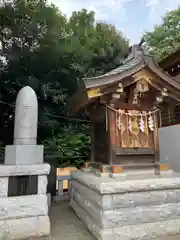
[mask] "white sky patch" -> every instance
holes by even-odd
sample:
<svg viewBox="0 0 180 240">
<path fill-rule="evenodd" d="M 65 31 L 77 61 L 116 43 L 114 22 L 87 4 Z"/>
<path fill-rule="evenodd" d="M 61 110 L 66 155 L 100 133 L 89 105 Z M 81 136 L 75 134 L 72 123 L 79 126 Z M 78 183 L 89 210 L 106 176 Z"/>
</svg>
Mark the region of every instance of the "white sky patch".
<svg viewBox="0 0 180 240">
<path fill-rule="evenodd" d="M 93 10 L 96 14 L 96 19 L 99 20 L 107 20 L 113 16 L 116 17 L 119 15 L 121 16 L 121 19 L 123 19 L 127 17 L 126 10 L 123 5 L 128 2 L 133 1 L 131 0 L 105 0 L 101 1 L 95 0 L 49 0 L 50 3 L 50 1 L 52 2 L 57 6 L 59 7 L 61 11 L 67 15 L 67 17 L 71 16 L 72 12 L 81 10 L 83 8 L 87 9 L 89 11 Z"/>
<path fill-rule="evenodd" d="M 107 23 L 114 24 L 120 30 L 124 33 L 124 35 L 130 38 L 130 43 L 137 43 L 145 31 L 151 31 L 156 24 L 161 24 L 163 16 L 165 15 L 167 11 L 173 10 L 178 7 L 178 4 L 180 4 L 180 0 L 49 0 L 47 1 L 52 2 L 68 17 L 70 17 L 73 11 L 80 11 L 83 7 L 89 11 L 93 10 L 96 14 L 96 20 L 106 21 Z M 139 21 L 134 22 L 133 18 L 129 12 L 129 8 L 126 7 L 129 2 L 128 7 L 132 6 L 131 9 L 136 6 L 135 10 Z M 148 9 L 147 18 L 142 20 L 141 12 L 144 9 L 146 12 Z M 142 7 L 137 11 L 139 3 Z"/>
<path fill-rule="evenodd" d="M 134 1 L 135 0 L 100 0 L 102 1 L 96 0 L 48 0 L 48 1 L 53 3 L 60 8 L 61 12 L 65 14 L 66 14 L 67 17 L 70 17 L 73 11 L 79 11 L 83 8 L 87 9 L 89 11 L 94 11 L 95 13 L 96 20 L 104 21 L 111 24 L 115 24 L 118 29 L 126 36 L 128 37 L 126 33 L 125 28 L 123 23 L 127 20 L 128 16 L 128 9 L 126 9 L 125 5 L 126 3 Z"/>
<path fill-rule="evenodd" d="M 155 24 L 160 24 L 162 23 L 162 19 L 165 15 L 168 12 L 175 9 L 180 5 L 180 1 L 178 0 L 146 0 L 146 5 L 149 9 L 150 10 L 149 13 L 148 21 L 150 21 L 152 26 L 157 25 Z M 150 28 L 149 30 L 151 30 Z"/>
</svg>

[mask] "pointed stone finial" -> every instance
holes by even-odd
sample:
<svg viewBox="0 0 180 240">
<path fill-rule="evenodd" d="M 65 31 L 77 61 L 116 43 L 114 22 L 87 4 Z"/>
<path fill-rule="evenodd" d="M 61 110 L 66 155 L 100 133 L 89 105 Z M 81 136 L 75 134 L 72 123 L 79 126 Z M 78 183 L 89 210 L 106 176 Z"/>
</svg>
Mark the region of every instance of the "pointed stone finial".
<svg viewBox="0 0 180 240">
<path fill-rule="evenodd" d="M 17 145 L 36 145 L 37 137 L 37 133 L 38 113 L 38 105 L 37 98 L 36 94 L 32 88 L 28 86 L 26 86 L 21 89 L 18 94 L 16 101 L 15 115 L 14 134 L 14 144 Z"/>
</svg>

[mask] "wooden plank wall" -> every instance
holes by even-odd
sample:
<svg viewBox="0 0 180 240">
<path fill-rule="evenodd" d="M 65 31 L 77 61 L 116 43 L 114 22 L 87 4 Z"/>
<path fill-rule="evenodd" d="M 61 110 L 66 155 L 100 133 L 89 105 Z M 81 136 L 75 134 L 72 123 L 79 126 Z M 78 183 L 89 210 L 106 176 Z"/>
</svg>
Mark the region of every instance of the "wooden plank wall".
<svg viewBox="0 0 180 240">
<path fill-rule="evenodd" d="M 108 108 L 109 122 L 109 127 L 111 143 L 114 146 L 126 148 L 128 147 L 133 148 L 153 148 L 153 135 L 151 131 L 149 130 L 148 125 L 148 116 L 144 116 L 143 118 L 145 126 L 145 131 L 143 132 L 139 129 L 139 125 L 140 117 L 138 116 L 130 116 L 123 114 L 120 116 L 121 127 L 120 129 L 118 128 L 117 123 L 119 115 L 117 112 L 112 109 Z M 130 132 L 128 128 L 129 120 L 131 117 L 132 127 L 132 133 Z M 156 115 L 155 118 L 153 119 L 156 119 Z M 131 112 L 133 111 L 128 111 Z"/>
</svg>

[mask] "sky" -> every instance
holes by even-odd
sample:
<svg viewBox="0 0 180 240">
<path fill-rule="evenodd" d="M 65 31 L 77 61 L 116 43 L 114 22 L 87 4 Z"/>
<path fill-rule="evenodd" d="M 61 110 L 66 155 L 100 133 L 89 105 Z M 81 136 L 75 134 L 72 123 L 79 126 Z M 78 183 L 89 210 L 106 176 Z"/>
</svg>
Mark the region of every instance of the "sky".
<svg viewBox="0 0 180 240">
<path fill-rule="evenodd" d="M 180 4 L 180 0 L 49 0 L 59 7 L 61 11 L 69 17 L 73 11 L 77 11 L 83 8 L 90 10 L 94 10 L 96 14 L 96 19 L 99 20 L 105 21 L 108 23 L 115 25 L 117 29 L 121 30 L 124 34 L 130 41 L 131 45 L 139 42 L 144 32 L 151 31 L 156 24 L 160 24 L 162 22 L 162 18 L 167 11 L 173 10 L 178 7 L 178 4 Z"/>
</svg>

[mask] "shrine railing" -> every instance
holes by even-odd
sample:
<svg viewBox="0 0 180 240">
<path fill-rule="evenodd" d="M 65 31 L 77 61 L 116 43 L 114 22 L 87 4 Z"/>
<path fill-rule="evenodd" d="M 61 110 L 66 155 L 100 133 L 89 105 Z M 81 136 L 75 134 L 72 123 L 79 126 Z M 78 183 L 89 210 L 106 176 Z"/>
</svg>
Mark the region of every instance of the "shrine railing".
<svg viewBox="0 0 180 240">
<path fill-rule="evenodd" d="M 60 201 L 69 200 L 70 193 L 71 189 L 70 183 L 72 179 L 72 176 L 70 175 L 67 175 L 63 176 L 57 176 L 57 189 L 56 196 L 54 198 L 55 201 Z M 67 189 L 64 189 L 64 181 L 67 181 Z"/>
</svg>

